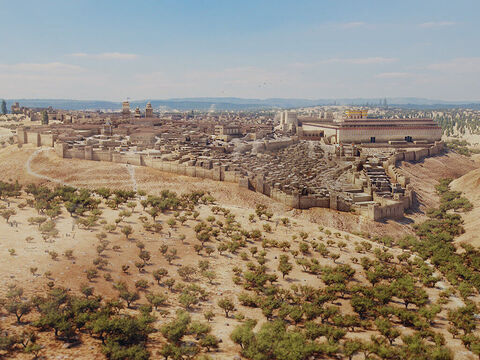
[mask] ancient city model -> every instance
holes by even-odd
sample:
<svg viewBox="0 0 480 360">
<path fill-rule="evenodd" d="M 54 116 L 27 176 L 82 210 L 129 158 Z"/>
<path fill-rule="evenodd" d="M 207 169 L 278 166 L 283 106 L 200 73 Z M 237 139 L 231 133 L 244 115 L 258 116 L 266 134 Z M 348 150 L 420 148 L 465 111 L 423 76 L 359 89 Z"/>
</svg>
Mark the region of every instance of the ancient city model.
<svg viewBox="0 0 480 360">
<path fill-rule="evenodd" d="M 341 211 L 350 211 L 375 220 L 386 218 L 399 218 L 414 203 L 414 190 L 396 165 L 402 161 L 418 161 L 428 156 L 434 156 L 443 150 L 442 130 L 434 120 L 426 118 L 387 118 L 370 114 L 364 109 L 314 109 L 308 112 L 282 111 L 276 114 L 266 111 L 243 113 L 211 113 L 187 112 L 155 113 L 151 104 L 147 103 L 143 113 L 138 106 L 132 113 L 129 102 L 124 101 L 120 112 L 114 113 L 23 108 L 17 102 L 11 109 L 34 120 L 48 119 L 41 125 L 17 129 L 17 143 L 53 147 L 59 157 L 98 161 L 108 161 L 150 167 L 177 174 L 235 183 L 242 187 L 264 194 L 293 208 L 303 209 L 323 207 Z"/>
</svg>

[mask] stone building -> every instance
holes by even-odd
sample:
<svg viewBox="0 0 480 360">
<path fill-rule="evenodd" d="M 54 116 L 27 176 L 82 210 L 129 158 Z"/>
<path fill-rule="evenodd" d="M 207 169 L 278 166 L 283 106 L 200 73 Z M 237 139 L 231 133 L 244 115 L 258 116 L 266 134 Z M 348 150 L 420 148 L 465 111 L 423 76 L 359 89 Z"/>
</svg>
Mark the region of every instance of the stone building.
<svg viewBox="0 0 480 360">
<path fill-rule="evenodd" d="M 303 122 L 301 128 L 303 138 L 308 138 L 309 132 L 317 136 L 322 136 L 330 143 L 342 143 L 346 144 L 353 143 L 402 143 L 406 144 L 413 143 L 433 143 L 441 140 L 442 132 L 441 128 L 434 120 L 426 118 L 405 118 L 401 119 L 377 118 L 371 118 L 367 117 L 367 110 L 352 110 L 346 112 L 341 120 L 334 122 L 328 121 L 311 123 Z"/>
<path fill-rule="evenodd" d="M 226 125 L 220 124 L 222 125 L 215 125 L 214 129 L 214 133 L 217 139 L 220 139 L 225 141 L 229 141 L 232 137 L 236 137 L 241 136 L 241 134 L 240 127 L 235 125 Z"/>
<path fill-rule="evenodd" d="M 153 110 L 152 106 L 150 102 L 149 101 L 146 105 L 145 112 L 145 117 L 148 118 L 154 117 L 153 116 Z"/>
<path fill-rule="evenodd" d="M 153 132 L 144 131 L 141 131 L 130 134 L 130 142 L 146 146 L 150 145 L 154 145 L 156 141 L 156 134 Z"/>
<path fill-rule="evenodd" d="M 281 130 L 286 131 L 296 131 L 296 129 L 298 125 L 298 120 L 297 113 L 295 112 L 286 110 L 281 113 L 279 118 L 280 124 L 279 126 Z"/>
<path fill-rule="evenodd" d="M 141 112 L 139 108 L 140 107 L 136 107 L 134 115 L 135 119 L 140 119 L 141 117 Z"/>
<path fill-rule="evenodd" d="M 131 115 L 130 114 L 130 105 L 128 101 L 124 101 L 123 103 L 122 101 L 122 115 L 127 116 Z"/>
</svg>

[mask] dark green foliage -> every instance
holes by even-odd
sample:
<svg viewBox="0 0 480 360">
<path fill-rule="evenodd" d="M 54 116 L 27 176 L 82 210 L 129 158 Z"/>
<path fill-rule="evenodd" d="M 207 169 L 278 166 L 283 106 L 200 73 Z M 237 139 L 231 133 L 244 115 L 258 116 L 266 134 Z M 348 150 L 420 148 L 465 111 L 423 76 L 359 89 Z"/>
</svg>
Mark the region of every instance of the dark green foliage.
<svg viewBox="0 0 480 360">
<path fill-rule="evenodd" d="M 9 299 L 4 306 L 7 311 L 12 314 L 16 316 L 17 322 L 18 323 L 20 323 L 23 316 L 28 314 L 32 311 L 32 306 L 30 302 L 28 301 L 24 301 L 20 299 Z"/>
<path fill-rule="evenodd" d="M 119 298 L 123 300 L 127 303 L 127 307 L 130 308 L 132 304 L 133 303 L 140 298 L 138 292 L 134 291 L 130 291 L 127 289 L 121 289 L 119 293 Z"/>
<path fill-rule="evenodd" d="M 228 317 L 230 312 L 231 312 L 235 310 L 235 306 L 231 299 L 225 298 L 223 298 L 218 301 L 218 306 L 225 312 L 225 316 Z"/>
<path fill-rule="evenodd" d="M 458 329 L 463 330 L 464 334 L 468 334 L 476 329 L 476 320 L 474 316 L 477 312 L 476 306 L 472 302 L 466 306 L 458 308 L 454 310 L 449 310 L 447 318 L 450 323 L 454 325 Z"/>
<path fill-rule="evenodd" d="M 4 115 L 8 114 L 7 113 L 7 109 L 6 102 L 3 98 L 1 104 L 1 113 Z"/>
<path fill-rule="evenodd" d="M 210 334 L 211 329 L 209 325 L 196 321 L 192 321 L 190 315 L 184 311 L 178 310 L 175 319 L 168 323 L 163 325 L 160 329 L 163 336 L 167 339 L 168 343 L 160 350 L 159 354 L 165 357 L 165 359 L 183 359 L 185 355 L 187 359 L 190 358 L 197 354 L 200 350 L 199 345 L 207 349 L 207 351 L 213 348 L 217 348 L 219 342 L 217 338 Z M 185 335 L 193 335 L 199 340 L 198 343 L 189 342 L 188 344 L 183 341 Z"/>
<path fill-rule="evenodd" d="M 0 331 L 0 351 L 3 351 L 8 352 L 12 350 L 18 342 L 18 338 L 16 336 L 12 335 L 5 331 Z"/>
<path fill-rule="evenodd" d="M 253 333 L 254 322 L 248 322 L 239 326 L 232 332 L 231 337 L 233 341 L 241 346 L 242 350 L 242 355 L 248 359 L 257 360 L 301 360 L 306 359 L 315 354 L 319 354 L 321 350 L 319 345 L 307 339 L 303 332 L 287 330 L 285 325 L 282 321 L 278 320 L 273 322 L 268 322 L 263 325 L 257 333 Z"/>
<path fill-rule="evenodd" d="M 393 295 L 403 300 L 406 308 L 407 308 L 409 304 L 414 304 L 418 307 L 422 306 L 428 301 L 428 297 L 425 291 L 421 288 L 415 285 L 415 280 L 410 276 L 405 276 L 398 279 L 392 284 Z"/>
</svg>

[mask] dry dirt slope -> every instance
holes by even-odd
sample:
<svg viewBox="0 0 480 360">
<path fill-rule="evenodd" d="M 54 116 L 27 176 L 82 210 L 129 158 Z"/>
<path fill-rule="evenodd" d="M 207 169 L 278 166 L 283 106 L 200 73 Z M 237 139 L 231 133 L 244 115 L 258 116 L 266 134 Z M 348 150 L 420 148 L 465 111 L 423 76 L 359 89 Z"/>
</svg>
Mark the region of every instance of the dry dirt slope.
<svg viewBox="0 0 480 360">
<path fill-rule="evenodd" d="M 164 316 L 155 310 L 157 328 L 174 318 L 175 310 L 179 308 L 180 291 L 169 291 L 154 281 L 152 274 L 155 269 L 162 268 L 168 269 L 169 277 L 181 283 L 178 269 L 185 265 L 195 266 L 202 260 L 208 260 L 218 279 L 210 283 L 199 274 L 193 279 L 196 284 L 207 290 L 209 297 L 192 308 L 191 315 L 197 320 L 203 320 L 203 313 L 211 309 L 216 315 L 209 323 L 214 334 L 222 340 L 220 351 L 209 354 L 214 360 L 233 359 L 240 350 L 229 338 L 229 334 L 242 321 L 232 318 L 226 318 L 216 304 L 221 297 L 229 297 L 235 301 L 236 311 L 261 322 L 266 321 L 259 308 L 244 307 L 237 299 L 237 295 L 246 290 L 234 282 L 235 267 L 246 270 L 248 262 L 255 261 L 254 254 L 245 248 L 246 259 L 239 255 L 241 251 L 221 253 L 217 251 L 207 257 L 205 252 L 198 254 L 191 248 L 198 243 L 194 229 L 198 221 L 190 216 L 183 225 L 179 224 L 173 228 L 167 228 L 166 224 L 172 213 L 160 214 L 156 220 L 165 226 L 161 233 L 153 234 L 143 229 L 141 217 L 148 214 L 137 204 L 134 213 L 122 221 L 122 225 L 132 225 L 133 233 L 128 240 L 117 230 L 105 234 L 109 244 L 100 257 L 108 262 L 99 272 L 99 276 L 88 283 L 99 294 L 109 299 L 118 295 L 112 285 L 114 281 L 124 280 L 131 289 L 137 280 L 147 280 L 148 290 L 168 295 L 167 305 L 162 308 L 169 311 Z M 9 284 L 21 284 L 29 296 L 44 292 L 49 281 L 77 292 L 81 283 L 87 283 L 85 270 L 90 269 L 97 254 L 98 235 L 102 230 L 100 224 L 89 229 L 78 226 L 72 227 L 73 218 L 65 212 L 55 220 L 59 235 L 47 241 L 42 240 L 37 226 L 29 224 L 28 219 L 38 215 L 36 210 L 30 206 L 20 207 L 30 197 L 24 194 L 21 198 L 10 199 L 10 208 L 17 209 L 12 218 L 18 226 L 11 226 L 5 221 L 0 221 L 0 233 L 4 235 L 0 248 L 4 260 L 0 264 L 0 273 L 4 276 L 0 283 L 0 296 L 5 293 Z M 305 244 L 323 243 L 331 252 L 339 255 L 338 259 L 320 256 L 312 250 L 298 257 L 318 260 L 322 266 L 335 266 L 339 264 L 349 264 L 356 272 L 355 284 L 366 284 L 367 279 L 362 265 L 352 259 L 366 256 L 373 260 L 374 252 L 365 249 L 359 254 L 356 242 L 365 242 L 379 250 L 385 247 L 350 234 L 338 232 L 332 228 L 320 228 L 311 222 L 290 218 L 290 226 L 276 225 L 276 217 L 271 221 L 257 219 L 252 223 L 248 218 L 253 209 L 228 206 L 241 227 L 250 231 L 268 223 L 272 228 L 269 232 L 264 232 L 265 238 L 271 240 L 288 240 L 294 250 L 298 249 L 301 242 L 297 235 L 304 231 L 308 236 Z M 63 347 L 50 331 L 39 333 L 41 343 L 45 345 L 43 352 L 46 359 L 103 359 L 100 350 L 100 342 L 81 333 L 83 343 L 73 348 Z M 277 267 L 280 256 L 289 253 L 277 247 L 266 246 L 266 265 L 269 272 L 279 274 L 278 285 L 287 290 L 293 285 L 307 284 L 320 289 L 326 285 L 319 275 L 306 272 L 290 256 L 293 268 L 285 279 L 278 273 Z M 446 337 L 448 346 L 455 354 L 455 359 L 474 359 L 473 355 L 464 349 L 458 338 L 454 338 L 447 332 L 446 310 L 462 303 L 453 296 L 436 322 L 435 329 Z M 138 255 L 138 245 L 141 241 L 152 256 L 144 271 L 136 271 L 134 266 Z M 12 316 L 0 310 L 0 324 L 16 334 L 22 329 Z M 153 354 L 152 359 L 158 359 L 157 352 L 166 342 L 158 332 L 152 335 L 148 347 Z M 221 221 L 226 221 L 225 216 L 213 212 L 213 206 L 201 205 L 197 207 L 200 220 L 212 216 Z M 101 203 L 101 220 L 112 222 L 126 206 L 114 210 Z M 347 338 L 368 340 L 375 332 L 373 327 L 347 333 Z M 331 305 L 339 308 L 342 314 L 353 314 L 347 298 L 337 298 Z M 163 245 L 178 250 L 176 259 L 170 264 L 158 250 Z M 429 299 L 434 303 L 438 300 L 443 286 L 427 289 Z M 227 241 L 222 233 L 217 240 L 211 239 L 208 246 L 217 246 L 217 241 Z M 39 314 L 31 313 L 26 316 L 26 325 L 37 318 Z M 18 351 L 14 358 L 23 360 L 31 357 Z M 392 254 L 397 257 L 404 252 L 399 248 L 391 248 Z M 138 304 L 146 304 L 146 292 L 142 291 Z M 396 328 L 407 333 L 411 330 L 397 323 Z M 74 249 L 73 259 L 65 256 L 68 249 Z M 248 244 L 260 247 L 261 242 L 249 240 Z M 56 251 L 59 258 L 52 258 L 47 251 Z M 121 270 L 122 264 L 128 264 L 130 268 L 127 272 Z M 10 249 L 15 249 L 15 255 L 7 255 Z M 353 360 L 359 360 L 364 357 L 358 354 Z M 105 278 L 106 273 L 112 276 L 111 281 Z M 345 239 L 345 247 L 338 246 Z M 391 266 L 401 265 L 395 261 Z M 182 234 L 186 240 L 180 241 Z M 26 236 L 33 237 L 28 242 Z M 33 274 L 30 267 L 35 267 Z"/>
<path fill-rule="evenodd" d="M 451 183 L 451 187 L 453 190 L 460 191 L 471 201 L 474 206 L 473 210 L 463 215 L 463 218 L 465 222 L 465 233 L 456 239 L 459 242 L 468 242 L 475 246 L 480 246 L 480 233 L 478 230 L 480 227 L 480 169 L 476 169 L 455 180 Z"/>
<path fill-rule="evenodd" d="M 221 351 L 213 355 L 214 359 L 232 358 L 240 349 L 229 340 L 229 334 L 238 321 L 224 318 L 216 305 L 217 297 L 230 296 L 236 301 L 240 289 L 234 286 L 232 269 L 236 266 L 245 266 L 245 261 L 240 256 L 215 254 L 210 257 L 196 254 L 191 248 L 197 240 L 193 231 L 196 222 L 192 219 L 175 229 L 164 228 L 163 234 L 149 235 L 142 229 L 140 217 L 144 212 L 138 205 L 136 211 L 126 222 L 134 228 L 133 239 L 127 240 L 119 233 L 107 234 L 112 246 L 106 251 L 105 258 L 110 262 L 104 273 L 111 273 L 114 280 L 126 279 L 133 288 L 135 280 L 148 279 L 150 288 L 156 291 L 167 291 L 152 280 L 151 271 L 158 266 L 165 266 L 178 282 L 177 267 L 184 264 L 195 265 L 202 259 L 208 259 L 218 274 L 217 282 L 212 284 L 203 283 L 213 297 L 194 312 L 196 319 L 202 319 L 202 310 L 213 309 L 216 315 L 211 324 L 215 334 L 223 340 Z M 26 199 L 16 199 L 12 205 L 18 210 L 13 219 L 19 223 L 19 228 L 10 226 L 4 221 L 0 222 L 0 232 L 6 237 L 0 246 L 5 261 L 0 264 L 0 273 L 4 274 L 3 293 L 6 285 L 15 281 L 26 285 L 30 291 L 34 291 L 36 283 L 43 290 L 48 279 L 42 275 L 47 271 L 52 271 L 58 284 L 78 289 L 79 284 L 85 281 L 85 270 L 92 266 L 96 253 L 96 232 L 102 229 L 75 229 L 76 235 L 73 239 L 71 219 L 65 212 L 57 221 L 60 235 L 53 243 L 41 241 L 37 228 L 28 224 L 28 218 L 37 215 L 33 208 L 19 209 L 18 204 Z M 95 186 L 110 184 L 114 187 L 131 187 L 131 179 L 125 166 L 117 164 L 67 160 L 58 158 L 49 153 L 41 153 L 32 164 L 32 168 L 37 172 L 80 185 L 94 182 Z M 137 181 L 151 191 L 165 186 L 175 190 L 200 187 L 216 186 L 216 190 L 211 188 L 219 202 L 237 215 L 238 221 L 249 230 L 261 228 L 262 222 L 249 223 L 248 216 L 254 211 L 251 203 L 270 200 L 255 193 L 239 190 L 232 196 L 232 189 L 225 185 L 208 181 L 191 183 L 196 179 L 174 176 L 144 168 L 136 168 Z M 275 208 L 275 219 L 288 214 L 292 225 L 287 228 L 275 225 L 275 221 L 270 222 L 273 228 L 266 237 L 277 240 L 291 240 L 296 250 L 300 243 L 292 237 L 303 230 L 312 235 L 312 241 L 322 241 L 336 254 L 341 254 L 338 263 L 352 265 L 359 274 L 355 282 L 365 283 L 366 279 L 360 264 L 353 263 L 350 257 L 366 256 L 356 252 L 354 241 L 364 241 L 351 234 L 339 233 L 337 238 L 335 229 L 319 230 L 318 225 L 307 220 L 310 216 L 314 219 L 317 214 L 310 212 L 285 211 Z M 42 334 L 42 341 L 52 345 L 45 350 L 48 359 L 60 356 L 79 359 L 101 358 L 98 344 L 87 341 L 84 345 L 76 349 L 59 349 L 50 334 Z M 9 178 L 17 170 L 20 177 L 25 173 L 25 162 L 32 150 L 10 148 L 0 152 L 8 162 L 0 163 L 0 171 L 4 170 Z M 130 271 L 129 276 L 120 270 L 122 264 L 129 263 L 131 268 L 137 257 L 137 240 L 142 240 L 153 256 L 147 272 Z M 294 270 L 286 279 L 279 279 L 279 283 L 286 288 L 293 284 L 309 283 L 318 286 L 323 286 L 319 277 L 302 271 L 299 264 L 294 264 Z M 473 355 L 467 352 L 458 339 L 453 339 L 446 329 L 445 311 L 439 318 L 436 326 L 446 337 L 448 345 L 454 352 L 456 359 L 472 359 Z M 180 260 L 168 265 L 157 248 L 164 243 L 177 249 Z M 96 292 L 106 296 L 115 293 L 109 281 L 101 276 L 91 283 Z M 267 252 L 269 271 L 276 271 L 281 250 L 271 247 Z M 171 319 L 178 305 L 176 293 L 170 295 L 169 318 L 159 318 L 159 324 Z M 237 303 L 238 312 L 262 319 L 259 309 L 246 308 Z M 118 210 L 114 212 L 102 205 L 103 220 L 110 222 L 118 216 Z M 154 354 L 162 345 L 161 334 L 152 335 L 151 349 Z M 74 248 L 77 257 L 74 263 L 63 255 L 69 247 Z M 200 218 L 205 219 L 213 213 L 209 207 L 200 207 Z M 438 299 L 440 288 L 428 289 L 431 302 Z M 61 255 L 55 261 L 44 251 L 55 249 Z M 370 330 L 348 335 L 367 339 L 371 334 Z M 453 174 L 455 161 L 467 159 L 450 156 L 448 163 Z M 339 300 L 338 304 L 344 312 L 351 312 L 350 306 L 343 300 Z M 342 219 L 350 222 L 361 221 L 358 217 L 347 213 Z M 347 247 L 342 250 L 334 244 L 342 238 L 347 240 Z M 320 257 L 322 264 L 332 266 L 336 264 L 332 259 Z M 319 221 L 322 225 L 336 224 L 341 220 L 329 218 L 327 222 Z M 17 328 L 11 315 L 7 320 L 10 328 Z M 24 237 L 31 231 L 34 235 L 33 241 L 27 242 Z M 161 215 L 158 220 L 165 223 L 172 214 Z M 38 267 L 34 276 L 28 269 L 32 266 Z M 395 255 L 401 254 L 401 249 L 391 249 Z M 178 240 L 180 235 L 186 235 L 185 243 Z M 10 249 L 16 249 L 15 255 L 7 255 Z M 435 162 L 428 161 L 428 166 L 435 168 Z M 435 176 L 444 177 L 445 172 L 438 172 Z M 119 245 L 121 250 L 113 250 L 113 245 Z M 319 257 L 312 253 L 306 257 Z M 372 228 L 378 224 L 368 223 Z M 429 172 L 427 167 L 422 176 Z M 398 324 L 402 330 L 409 331 Z M 334 241 L 329 246 L 328 240 Z M 456 305 L 452 301 L 449 306 Z"/>
<path fill-rule="evenodd" d="M 428 208 L 438 206 L 438 197 L 435 192 L 435 186 L 441 178 L 451 178 L 455 179 L 464 175 L 473 170 L 478 168 L 479 164 L 475 162 L 470 158 L 453 152 L 448 152 L 439 156 L 435 156 L 416 163 L 403 162 L 401 166 L 401 171 L 410 178 L 410 182 L 414 187 L 419 205 L 418 209 L 423 212 Z"/>
</svg>

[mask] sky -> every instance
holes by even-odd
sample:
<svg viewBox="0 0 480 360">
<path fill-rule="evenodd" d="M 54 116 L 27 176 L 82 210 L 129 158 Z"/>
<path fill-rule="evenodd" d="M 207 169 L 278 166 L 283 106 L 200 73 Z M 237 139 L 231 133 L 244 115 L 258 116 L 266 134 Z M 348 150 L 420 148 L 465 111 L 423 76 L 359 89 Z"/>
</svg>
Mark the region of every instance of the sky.
<svg viewBox="0 0 480 360">
<path fill-rule="evenodd" d="M 29 0 L 0 0 L 0 98 L 53 98 L 91 100 L 158 99 L 194 97 L 295 98 L 321 99 L 350 98 L 419 97 L 442 100 L 480 101 L 480 24 L 478 20 L 480 1 L 476 0 L 234 0 Z"/>
</svg>

